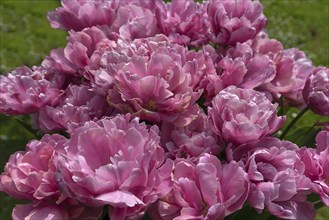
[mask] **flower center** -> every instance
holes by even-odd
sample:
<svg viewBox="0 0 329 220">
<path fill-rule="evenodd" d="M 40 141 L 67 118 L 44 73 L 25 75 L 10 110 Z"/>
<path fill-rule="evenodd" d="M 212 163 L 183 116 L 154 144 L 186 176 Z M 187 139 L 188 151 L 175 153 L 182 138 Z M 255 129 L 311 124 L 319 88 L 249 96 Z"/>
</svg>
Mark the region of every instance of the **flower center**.
<svg viewBox="0 0 329 220">
<path fill-rule="evenodd" d="M 149 99 L 148 103 L 145 105 L 145 108 L 149 110 L 154 112 L 157 111 L 158 107 L 156 101 L 152 100 L 154 99 Z"/>
</svg>

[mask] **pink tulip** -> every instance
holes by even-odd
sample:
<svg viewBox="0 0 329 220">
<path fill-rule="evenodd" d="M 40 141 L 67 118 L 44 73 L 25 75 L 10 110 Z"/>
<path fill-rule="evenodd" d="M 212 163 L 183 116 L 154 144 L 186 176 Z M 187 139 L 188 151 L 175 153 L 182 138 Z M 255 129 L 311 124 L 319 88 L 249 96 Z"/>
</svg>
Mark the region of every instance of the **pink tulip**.
<svg viewBox="0 0 329 220">
<path fill-rule="evenodd" d="M 8 163 L 6 164 L 4 172 L 0 175 L 0 190 L 16 198 L 35 200 L 40 200 L 52 198 L 56 200 L 60 195 L 55 179 L 56 165 L 57 156 L 54 151 L 62 149 L 62 146 L 66 139 L 58 134 L 50 135 L 46 134 L 40 141 L 35 140 L 28 142 L 26 152 L 17 152 L 12 155 L 11 156 Z"/>
<path fill-rule="evenodd" d="M 97 54 L 95 59 L 99 64 L 93 62 L 93 66 L 100 66 L 90 71 L 95 77 L 95 83 L 100 82 L 100 86 L 109 89 L 108 94 L 108 101 L 110 105 L 122 112 L 130 112 L 142 119 L 157 123 L 161 121 L 172 123 L 181 127 L 188 124 L 196 118 L 199 109 L 196 103 L 201 94 L 202 90 L 198 89 L 197 82 L 202 80 L 202 76 L 208 72 L 203 66 L 206 59 L 202 57 L 202 52 L 198 53 L 188 53 L 186 48 L 177 44 L 171 44 L 168 39 L 163 35 L 158 35 L 153 38 L 146 38 L 134 40 L 132 43 L 119 40 L 108 48 L 103 51 L 101 55 Z M 194 65 L 196 69 L 191 69 Z"/>
<path fill-rule="evenodd" d="M 213 41 L 218 44 L 222 46 L 227 45 L 234 45 L 239 42 L 242 43 L 246 41 L 255 37 L 257 33 L 261 31 L 265 27 L 267 20 L 263 13 L 263 8 L 261 4 L 257 1 L 245 0 L 210 0 L 208 7 L 208 16 L 210 20 L 213 34 Z"/>
<path fill-rule="evenodd" d="M 218 156 L 224 145 L 223 141 L 213 133 L 212 129 L 211 124 L 206 114 L 201 110 L 198 116 L 193 122 L 183 128 L 177 127 L 171 124 L 165 123 L 162 124 L 160 132 L 161 132 L 161 140 L 162 144 L 168 151 L 168 156 L 172 156 L 174 158 L 188 158 L 196 162 L 202 154 L 207 153 Z"/>
<path fill-rule="evenodd" d="M 115 1 L 99 0 L 92 1 L 84 0 L 62 0 L 62 7 L 58 8 L 54 11 L 48 13 L 48 18 L 53 28 L 60 28 L 69 31 L 80 31 L 86 28 L 90 28 L 98 26 L 109 30 L 109 37 L 117 39 L 119 38 L 127 40 L 132 40 L 145 37 L 152 36 L 160 32 L 159 25 L 159 13 L 166 13 L 165 5 L 162 1 L 156 0 L 157 1 L 135 0 L 123 1 L 113 0 Z"/>
<path fill-rule="evenodd" d="M 0 77 L 0 113 L 5 114 L 15 115 L 24 114 L 28 114 L 36 112 L 40 109 L 46 105 L 51 105 L 57 103 L 57 97 L 62 93 L 61 88 L 64 82 L 64 77 L 56 73 L 52 73 L 42 68 L 36 68 L 34 71 L 26 67 L 20 67 L 10 73 L 6 76 L 2 75 Z"/>
<path fill-rule="evenodd" d="M 276 73 L 275 68 L 275 64 L 269 57 L 255 52 L 248 43 L 238 43 L 233 47 L 228 48 L 223 54 L 218 53 L 224 57 L 214 61 L 214 65 L 217 70 L 217 75 L 208 75 L 209 83 L 206 89 L 206 94 L 208 102 L 222 90 L 230 85 L 234 85 L 240 88 L 253 89 L 263 85 L 269 82 L 274 79 Z"/>
<path fill-rule="evenodd" d="M 277 90 L 283 96 L 291 106 L 302 107 L 306 105 L 303 99 L 302 93 L 306 80 L 309 76 L 314 68 L 311 61 L 307 58 L 303 52 L 296 49 L 289 49 L 283 51 L 283 55 L 281 59 L 277 65 L 277 73 L 269 88 L 270 91 L 273 91 L 271 88 L 275 87 L 274 88 L 274 94 Z M 279 90 L 275 89 L 279 87 L 284 87 L 284 89 Z"/>
<path fill-rule="evenodd" d="M 143 215 L 147 207 L 161 197 L 165 195 L 170 191 L 172 183 L 171 176 L 172 162 L 164 159 L 164 151 L 159 145 L 158 127 L 154 126 L 149 129 L 144 123 L 139 123 L 138 118 L 131 118 L 129 115 L 125 116 L 117 115 L 116 117 L 103 119 L 97 122 L 88 122 L 83 126 L 74 130 L 69 141 L 65 145 L 65 151 L 59 155 L 58 175 L 57 176 L 61 190 L 70 197 L 73 197 L 87 205 L 98 206 L 110 205 L 109 210 L 109 215 L 111 219 L 122 219 L 135 217 Z"/>
<path fill-rule="evenodd" d="M 329 116 L 329 69 L 325 67 L 319 67 L 315 69 L 314 70 L 311 75 L 307 78 L 303 92 L 303 95 L 305 102 L 310 109 L 316 113 L 320 115 L 327 116 Z"/>
<path fill-rule="evenodd" d="M 97 25 L 103 25 L 110 24 L 113 22 L 115 15 L 115 9 L 118 7 L 119 1 L 95 0 L 91 1 L 87 0 L 61 0 L 62 7 L 57 8 L 56 10 L 48 13 L 48 19 L 52 27 L 56 29 L 72 30 L 79 31 L 87 27 L 91 27 Z"/>
<path fill-rule="evenodd" d="M 282 141 L 273 137 L 266 137 L 257 141 L 235 147 L 231 145 L 227 148 L 227 159 L 235 161 L 239 161 L 243 163 L 246 171 L 248 173 L 251 183 L 250 192 L 248 198 L 249 205 L 254 208 L 260 213 L 265 208 L 272 214 L 280 218 L 287 219 L 313 219 L 315 215 L 315 210 L 312 203 L 308 202 L 306 195 L 310 193 L 311 182 L 309 178 L 304 175 L 306 167 L 301 161 L 297 153 L 299 146 L 287 141 Z"/>
<path fill-rule="evenodd" d="M 94 52 L 104 45 L 103 41 L 107 40 L 106 32 L 105 28 L 92 27 L 90 28 L 86 28 L 81 31 L 77 32 L 71 30 L 67 38 L 68 42 L 65 48 L 52 49 L 50 55 L 45 58 L 42 64 L 45 68 L 50 69 L 74 76 L 84 76 L 85 69 L 89 64 L 90 58 Z"/>
<path fill-rule="evenodd" d="M 271 134 L 278 130 L 283 124 L 286 118 L 282 116 L 277 116 L 276 110 L 277 104 L 272 104 L 270 100 L 262 93 L 249 89 L 241 89 L 234 86 L 230 86 L 218 93 L 218 94 L 212 101 L 212 107 L 208 107 L 208 114 L 213 125 L 213 130 L 226 141 L 237 145 L 257 140 L 263 137 Z"/>
<path fill-rule="evenodd" d="M 303 147 L 297 152 L 300 156 L 301 160 L 305 165 L 305 175 L 312 181 L 311 186 L 313 192 L 319 195 L 322 201 L 325 205 L 329 207 L 329 185 L 328 183 L 329 179 L 329 175 L 328 171 L 329 167 L 329 131 L 322 130 L 324 131 L 319 132 L 316 137 L 317 149 Z"/>
<path fill-rule="evenodd" d="M 152 37 L 161 32 L 158 27 L 156 16 L 150 9 L 141 6 L 142 2 L 138 3 L 139 2 L 127 1 L 121 1 L 122 6 L 119 7 L 115 18 L 109 29 L 111 33 L 113 38 L 117 39 L 118 38 L 130 41 L 141 38 Z M 126 4 L 130 2 L 132 4 Z"/>
<path fill-rule="evenodd" d="M 255 53 L 266 55 L 277 64 L 281 60 L 284 48 L 281 42 L 275 39 L 270 39 L 268 35 L 265 31 L 262 31 L 257 34 L 255 38 L 248 41 L 247 43 L 251 46 Z"/>
<path fill-rule="evenodd" d="M 249 189 L 249 179 L 243 169 L 234 162 L 227 164 L 222 164 L 216 156 L 205 154 L 200 157 L 196 165 L 187 159 L 176 159 L 174 174 L 174 185 L 172 191 L 158 202 L 158 214 L 165 220 L 202 219 L 224 219 L 224 217 L 242 208 L 243 205 L 248 195 Z"/>
<path fill-rule="evenodd" d="M 62 96 L 59 97 L 59 103 L 55 106 L 50 106 L 48 105 L 44 107 L 37 113 L 33 115 L 33 121 L 35 125 L 45 132 L 60 130 L 64 130 L 70 133 L 76 128 L 82 126 L 86 122 L 92 120 L 96 120 L 106 115 L 110 115 L 113 110 L 107 105 L 106 97 L 102 95 L 97 93 L 96 89 L 89 87 L 91 86 L 83 85 L 78 86 L 76 85 L 70 85 Z"/>
<path fill-rule="evenodd" d="M 199 46 L 209 42 L 211 34 L 210 23 L 206 11 L 207 7 L 207 3 L 197 3 L 192 0 L 174 0 L 166 4 L 167 7 L 166 10 L 160 13 L 160 22 L 159 22 L 162 32 L 163 33 L 168 36 L 171 42 L 180 44 L 184 45 Z"/>
</svg>

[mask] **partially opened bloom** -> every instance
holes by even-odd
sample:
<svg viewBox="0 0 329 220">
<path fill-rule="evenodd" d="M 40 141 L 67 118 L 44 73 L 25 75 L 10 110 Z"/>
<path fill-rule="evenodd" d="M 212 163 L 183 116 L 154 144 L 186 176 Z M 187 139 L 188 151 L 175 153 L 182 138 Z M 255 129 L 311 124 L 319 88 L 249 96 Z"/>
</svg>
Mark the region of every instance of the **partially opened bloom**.
<svg viewBox="0 0 329 220">
<path fill-rule="evenodd" d="M 210 82 L 209 81 L 210 76 L 216 76 L 216 71 L 214 63 L 211 57 L 213 52 L 208 50 L 209 47 L 203 47 L 202 51 L 197 52 L 193 50 L 189 50 L 186 54 L 186 62 L 183 68 L 185 73 L 186 72 L 191 74 L 191 84 L 194 92 L 201 91 L 199 90 L 205 91 L 205 90 Z"/>
<path fill-rule="evenodd" d="M 52 27 L 56 29 L 72 30 L 79 31 L 87 27 L 90 27 L 98 25 L 102 25 L 111 24 L 115 17 L 115 10 L 118 6 L 118 1 L 98 0 L 92 0 L 94 1 L 86 0 L 62 0 L 61 3 L 63 7 L 60 7 L 55 10 L 48 13 L 48 19 Z"/>
<path fill-rule="evenodd" d="M 98 94 L 95 88 L 91 88 L 90 86 L 81 84 L 80 86 L 75 85 L 71 85 L 68 87 L 63 95 L 59 97 L 58 105 L 52 106 L 48 105 L 42 108 L 38 113 L 34 114 L 32 118 L 35 125 L 43 131 L 48 132 L 58 130 L 62 130 L 72 132 L 76 128 L 82 126 L 86 122 L 92 120 L 96 120 L 106 115 L 110 115 L 112 113 L 113 109 L 109 107 L 105 96 Z"/>
<path fill-rule="evenodd" d="M 257 33 L 261 31 L 265 27 L 267 20 L 263 13 L 263 9 L 262 5 L 258 1 L 244 0 L 210 0 L 208 7 L 208 16 L 210 20 L 213 34 L 213 42 L 214 42 L 220 45 L 234 45 L 239 42 L 242 43 L 246 41 L 255 37 Z"/>
<path fill-rule="evenodd" d="M 57 134 L 51 135 L 46 134 L 40 141 L 34 140 L 28 143 L 25 152 L 17 152 L 10 157 L 9 161 L 6 165 L 4 171 L 0 177 L 0 190 L 16 198 L 34 200 L 47 200 L 52 199 L 56 200 L 59 198 L 60 194 L 55 178 L 57 155 L 56 157 L 55 151 L 62 148 L 63 143 L 67 140 L 64 137 Z"/>
<path fill-rule="evenodd" d="M 207 95 L 207 100 L 210 100 L 222 90 L 228 86 L 233 85 L 240 88 L 253 89 L 258 87 L 273 80 L 276 74 L 274 62 L 268 56 L 255 52 L 251 46 L 247 43 L 238 43 L 233 47 L 228 48 L 223 54 L 218 54 L 223 56 L 225 56 L 218 61 L 214 61 L 214 65 L 217 71 L 217 75 L 208 75 L 209 83 L 206 91 Z"/>
<path fill-rule="evenodd" d="M 161 11 L 165 11 L 164 3 L 160 1 L 138 1 L 126 0 L 122 1 L 114 0 L 97 0 L 93 1 L 87 0 L 62 0 L 62 7 L 57 8 L 56 10 L 48 13 L 48 19 L 50 22 L 52 27 L 67 30 L 81 31 L 85 28 L 89 28 L 97 26 L 102 26 L 109 29 L 112 37 L 125 39 L 128 40 L 150 36 L 154 36 L 155 34 L 160 32 L 159 26 L 155 15 L 157 10 Z"/>
<path fill-rule="evenodd" d="M 329 207 L 329 172 L 328 174 L 329 166 L 329 132 L 324 130 L 320 132 L 316 137 L 317 149 L 303 147 L 297 152 L 300 156 L 301 160 L 305 165 L 305 175 L 312 181 L 311 186 L 313 192 L 319 195 L 322 201 L 325 205 Z"/>
<path fill-rule="evenodd" d="M 273 39 L 269 38 L 268 33 L 264 30 L 256 34 L 255 38 L 248 41 L 247 42 L 252 48 L 255 52 L 261 54 L 266 55 L 277 64 L 281 59 L 284 48 L 281 42 L 275 39 Z"/>
<path fill-rule="evenodd" d="M 248 204 L 259 212 L 266 208 L 272 214 L 280 218 L 287 219 L 313 219 L 315 215 L 315 210 L 312 203 L 308 202 L 306 195 L 310 193 L 310 188 L 311 184 L 310 179 L 304 175 L 305 165 L 301 162 L 297 152 L 299 146 L 287 141 L 282 141 L 273 137 L 266 137 L 257 141 L 235 147 L 231 145 L 227 149 L 227 159 L 235 161 L 239 161 L 243 163 L 245 169 L 249 176 L 251 183 L 250 193 L 248 197 Z"/>
<path fill-rule="evenodd" d="M 164 150 L 160 147 L 157 127 L 151 127 L 149 130 L 144 123 L 140 123 L 137 118 L 132 118 L 128 115 L 125 116 L 119 115 L 115 117 L 103 119 L 97 122 L 88 122 L 83 126 L 74 130 L 69 141 L 65 145 L 65 152 L 59 155 L 59 161 L 57 179 L 61 187 L 65 194 L 78 200 L 88 205 L 99 206 L 110 205 L 109 212 L 110 219 L 121 219 L 142 216 L 149 205 L 170 191 L 172 183 L 171 176 L 172 162 L 164 159 Z"/>
<path fill-rule="evenodd" d="M 329 116 L 329 68 L 325 67 L 319 67 L 315 69 L 314 69 L 311 75 L 308 77 L 303 90 L 303 95 L 305 102 L 310 109 L 316 113 L 320 115 L 327 116 Z"/>
<path fill-rule="evenodd" d="M 40 69 L 32 70 L 27 67 L 20 67 L 11 72 L 7 76 L 1 75 L 0 78 L 0 113 L 5 114 L 17 115 L 22 114 L 29 114 L 37 111 L 41 108 L 46 105 L 51 105 L 52 103 L 56 103 L 58 95 L 62 92 L 61 88 L 64 82 L 64 78 L 60 74 L 48 72 L 47 70 Z"/>
<path fill-rule="evenodd" d="M 157 22 L 156 16 L 149 6 L 151 7 L 152 3 L 148 4 L 141 1 L 119 1 L 121 6 L 117 10 L 115 19 L 111 25 L 109 29 L 111 33 L 112 38 L 120 38 L 125 40 L 130 41 L 140 38 L 150 37 L 154 36 L 160 32 Z M 154 5 L 157 5 L 156 1 L 153 1 L 153 4 Z"/>
<path fill-rule="evenodd" d="M 328 208 L 329 206 L 329 171 L 328 173 L 329 167 L 329 131 L 322 131 L 316 136 L 317 150 L 318 156 L 316 156 L 316 160 L 320 162 L 322 169 L 322 173 L 320 170 L 319 175 L 319 180 L 313 182 L 316 183 L 312 185 L 312 189 L 314 192 L 319 194 L 322 201 Z"/>
<path fill-rule="evenodd" d="M 107 41 L 107 37 L 104 28 L 94 26 L 90 28 L 86 28 L 78 32 L 71 30 L 67 38 L 68 42 L 65 48 L 53 49 L 47 57 L 43 60 L 42 64 L 45 68 L 50 69 L 71 75 L 83 76 L 84 70 L 88 65 L 91 56 L 99 47 L 103 46 L 103 41 Z"/>
<path fill-rule="evenodd" d="M 329 132 L 328 130 L 324 130 L 320 132 L 319 132 L 316 137 L 317 151 L 319 153 L 324 151 L 328 149 L 329 145 Z"/>
<path fill-rule="evenodd" d="M 242 89 L 234 86 L 230 86 L 218 93 L 218 94 L 212 101 L 212 107 L 208 107 L 208 114 L 213 125 L 213 130 L 226 141 L 237 145 L 257 140 L 263 137 L 271 134 L 278 130 L 281 127 L 285 120 L 285 116 L 277 116 L 276 110 L 277 104 L 272 104 L 271 102 L 263 93 L 255 91 L 251 89 Z"/>
<path fill-rule="evenodd" d="M 55 220 L 60 219 L 67 219 L 98 218 L 102 212 L 102 207 L 88 207 L 74 199 L 68 198 L 62 194 L 58 187 L 55 175 L 57 167 L 57 153 L 62 151 L 66 138 L 57 134 L 51 135 L 46 134 L 41 140 L 35 140 L 28 143 L 25 152 L 17 152 L 10 157 L 9 161 L 6 165 L 4 172 L 0 175 L 0 191 L 4 191 L 14 198 L 30 200 L 30 203 L 18 205 L 13 209 L 12 216 L 13 220 L 34 219 L 51 219 Z"/>
<path fill-rule="evenodd" d="M 64 53 L 66 58 L 77 68 L 83 68 L 88 65 L 89 59 L 95 50 L 98 49 L 98 45 L 102 40 L 106 39 L 106 34 L 101 28 L 95 27 L 86 28 L 81 31 L 77 32 L 71 30 L 67 39 L 68 43 L 64 49 Z"/>
<path fill-rule="evenodd" d="M 283 96 L 288 103 L 292 106 L 301 107 L 306 106 L 303 98 L 302 93 L 306 80 L 312 72 L 314 68 L 311 61 L 306 57 L 305 53 L 299 50 L 292 48 L 293 49 L 282 50 L 282 57 L 278 60 L 276 60 L 276 73 L 275 77 L 272 81 L 267 83 L 260 88 L 269 92 L 276 98 Z"/>
<path fill-rule="evenodd" d="M 165 11 L 161 11 L 164 13 L 160 13 L 160 20 L 159 24 L 162 31 L 165 35 L 167 35 L 172 42 L 185 45 L 199 46 L 206 43 L 210 40 L 211 32 L 210 27 L 210 23 L 206 12 L 207 8 L 207 3 L 197 3 L 192 0 L 174 0 L 167 3 L 167 7 Z"/>
<path fill-rule="evenodd" d="M 247 198 L 249 191 L 249 181 L 248 176 L 242 168 L 238 164 L 233 161 L 228 164 L 222 164 L 218 158 L 212 155 L 205 154 L 199 158 L 197 165 L 186 159 L 177 159 L 175 163 L 174 176 L 174 185 L 172 191 L 158 202 L 157 206 L 159 214 L 164 220 L 205 219 L 209 220 L 216 219 L 224 219 L 224 217 L 242 208 Z"/>
</svg>

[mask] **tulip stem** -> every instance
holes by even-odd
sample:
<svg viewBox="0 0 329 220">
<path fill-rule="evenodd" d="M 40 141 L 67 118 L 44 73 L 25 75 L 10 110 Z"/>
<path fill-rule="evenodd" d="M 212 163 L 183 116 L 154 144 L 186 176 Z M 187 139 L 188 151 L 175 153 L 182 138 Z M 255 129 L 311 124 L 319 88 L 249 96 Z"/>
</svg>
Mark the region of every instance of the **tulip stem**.
<svg viewBox="0 0 329 220">
<path fill-rule="evenodd" d="M 284 101 L 282 96 L 280 99 L 280 109 L 278 113 L 280 116 L 283 115 L 285 115 Z"/>
<path fill-rule="evenodd" d="M 286 136 L 289 131 L 296 123 L 308 110 L 308 107 L 305 107 L 304 109 L 300 111 L 296 117 L 294 118 L 283 132 L 281 136 L 280 135 L 280 139 L 282 139 Z"/>
<path fill-rule="evenodd" d="M 40 138 L 40 135 L 37 134 L 37 131 L 32 128 L 32 126 L 22 119 L 17 117 L 14 117 L 17 122 L 23 127 L 31 134 L 37 138 Z"/>
</svg>

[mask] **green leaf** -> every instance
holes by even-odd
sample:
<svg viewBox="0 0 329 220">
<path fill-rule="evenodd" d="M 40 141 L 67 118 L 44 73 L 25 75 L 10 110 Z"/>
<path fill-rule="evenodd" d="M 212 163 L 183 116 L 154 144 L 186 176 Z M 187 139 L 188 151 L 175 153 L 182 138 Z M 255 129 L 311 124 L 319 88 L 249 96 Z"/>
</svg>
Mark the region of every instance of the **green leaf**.
<svg viewBox="0 0 329 220">
<path fill-rule="evenodd" d="M 204 105 L 205 101 L 205 96 L 203 92 L 202 94 L 198 100 L 197 101 L 198 104 L 200 108 L 202 108 L 207 115 L 207 109 L 208 111 L 207 106 Z"/>
<path fill-rule="evenodd" d="M 311 194 L 307 196 L 307 200 L 313 204 L 316 209 L 319 209 L 323 207 L 324 205 L 324 204 L 321 199 L 319 195 L 314 193 L 311 193 Z"/>
<path fill-rule="evenodd" d="M 38 138 L 39 140 L 40 136 L 37 131 L 38 130 L 33 129 L 31 125 L 25 121 L 20 118 L 16 117 L 15 116 L 15 120 L 23 127 L 37 138 Z"/>
<path fill-rule="evenodd" d="M 286 137 L 286 140 L 288 140 L 298 145 L 298 146 L 302 146 L 315 147 L 315 138 L 317 134 L 321 129 L 313 126 L 306 126 L 293 131 L 293 133 L 292 133 Z"/>
<path fill-rule="evenodd" d="M 294 139 L 295 141 L 296 135 L 298 138 L 298 132 L 302 132 L 301 131 L 301 129 L 307 127 L 312 128 L 310 127 L 315 127 L 313 131 L 317 133 L 317 131 L 319 131 L 320 126 L 316 126 L 317 122 L 322 122 L 329 121 L 329 117 L 321 116 L 314 113 L 310 110 L 304 112 L 304 114 L 296 120 L 297 117 L 300 116 L 301 111 L 298 109 L 293 107 L 289 107 L 291 108 L 285 109 L 286 113 L 286 121 L 282 128 L 274 135 L 277 137 L 282 137 L 283 135 L 282 133 L 286 131 L 287 129 L 287 133 L 285 134 L 283 139 L 286 139 L 295 142 Z M 309 138 L 309 142 L 298 143 L 300 146 L 300 144 L 310 146 L 314 143 L 311 138 L 314 133 L 313 134 L 309 134 L 310 137 L 306 137 L 304 138 Z M 303 134 L 299 133 L 299 136 Z M 303 137 L 299 137 L 299 139 L 301 138 Z"/>
</svg>

